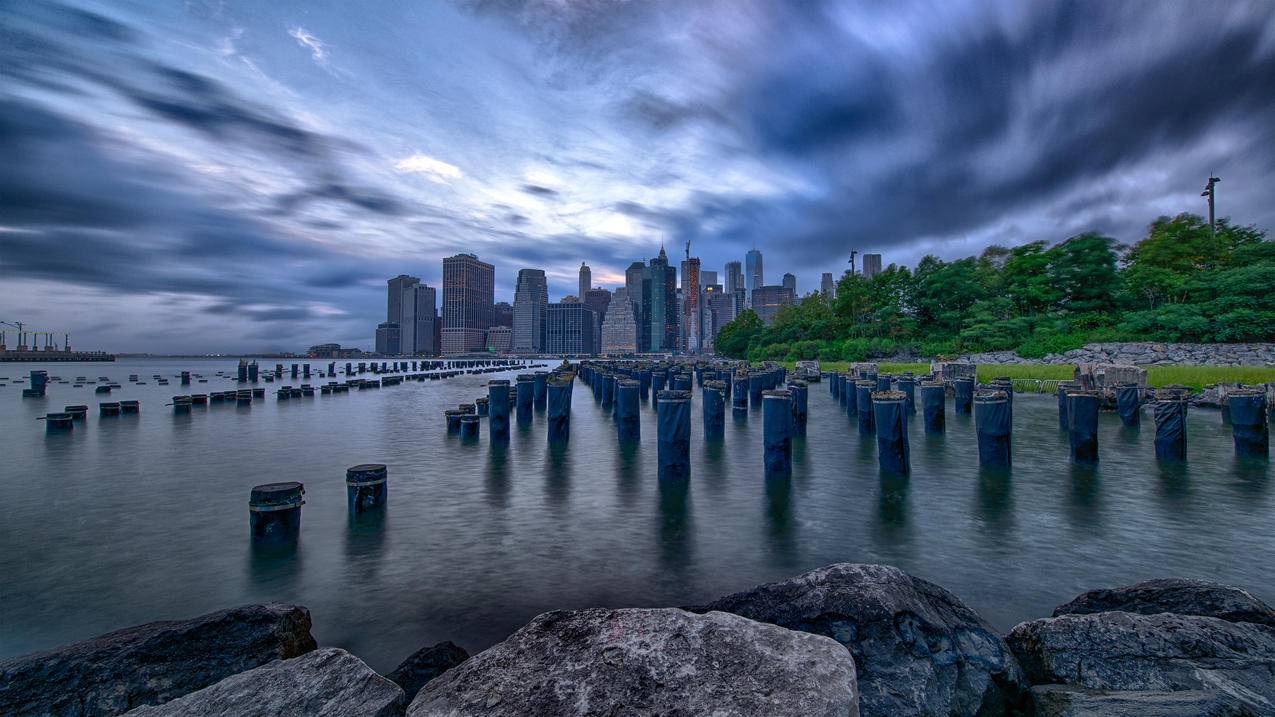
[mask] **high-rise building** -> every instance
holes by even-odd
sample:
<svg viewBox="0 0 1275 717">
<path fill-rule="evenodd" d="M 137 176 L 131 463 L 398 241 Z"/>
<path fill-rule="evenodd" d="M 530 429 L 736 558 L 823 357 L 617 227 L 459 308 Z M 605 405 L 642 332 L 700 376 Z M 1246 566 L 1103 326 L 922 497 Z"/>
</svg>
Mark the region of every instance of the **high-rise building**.
<svg viewBox="0 0 1275 717">
<path fill-rule="evenodd" d="M 862 254 L 862 273 L 863 277 L 869 279 L 882 271 L 882 254 Z"/>
<path fill-rule="evenodd" d="M 721 284 L 711 284 L 703 287 L 702 294 L 703 338 L 701 344 L 702 350 L 708 351 L 713 349 L 717 335 L 723 326 L 733 320 L 735 315 L 733 297 L 726 293 Z"/>
<path fill-rule="evenodd" d="M 503 326 L 512 328 L 513 324 L 513 306 L 508 302 L 495 302 L 493 306 L 493 313 L 490 326 Z"/>
<path fill-rule="evenodd" d="M 676 350 L 678 332 L 677 269 L 668 265 L 668 258 L 662 245 L 658 256 L 650 261 L 648 268 L 648 278 L 644 279 L 643 313 L 645 321 L 646 345 L 647 351 L 659 353 L 671 353 Z"/>
<path fill-rule="evenodd" d="M 401 341 L 399 325 L 395 322 L 383 322 L 377 326 L 375 334 L 375 352 L 382 355 L 399 355 L 401 351 Z"/>
<path fill-rule="evenodd" d="M 512 345 L 512 328 L 505 326 L 493 326 L 486 331 L 486 350 L 491 353 L 505 354 L 510 352 Z"/>
<path fill-rule="evenodd" d="M 643 338 L 644 333 L 643 329 L 646 325 L 645 316 L 642 312 L 645 301 L 644 287 L 649 283 L 649 272 L 647 266 L 639 261 L 635 261 L 627 269 L 625 273 L 626 282 L 625 286 L 628 297 L 633 306 L 634 319 L 638 325 L 638 352 L 647 351 Z M 649 336 L 649 330 L 645 334 Z"/>
<path fill-rule="evenodd" d="M 741 266 L 741 263 L 737 261 L 731 261 L 726 263 L 725 268 L 725 282 L 724 289 L 727 294 L 734 294 L 737 290 L 745 288 Z"/>
<path fill-rule="evenodd" d="M 614 292 L 601 328 L 601 353 L 609 355 L 621 355 L 637 353 L 638 326 L 634 316 L 633 303 L 629 298 L 627 289 L 619 288 Z"/>
<path fill-rule="evenodd" d="M 578 292 L 577 296 L 583 301 L 589 289 L 592 288 L 591 277 L 591 271 L 587 264 L 582 262 L 579 272 L 578 283 Z"/>
<path fill-rule="evenodd" d="M 796 278 L 794 274 L 790 273 L 785 273 L 782 278 L 781 285 L 791 290 L 795 296 L 797 292 L 796 285 Z"/>
<path fill-rule="evenodd" d="M 596 342 L 594 332 L 596 325 L 596 314 L 585 305 L 580 303 L 560 303 L 549 303 L 547 314 L 546 353 L 562 355 L 594 354 Z"/>
<path fill-rule="evenodd" d="M 754 310 L 766 325 L 772 324 L 779 310 L 794 303 L 795 295 L 789 288 L 781 285 L 772 285 L 758 288 L 753 291 L 752 300 Z"/>
<path fill-rule="evenodd" d="M 697 353 L 700 349 L 701 338 L 700 283 L 701 263 L 698 257 L 689 257 L 682 262 L 681 273 L 682 283 L 681 312 L 681 341 L 680 348 L 683 353 Z"/>
<path fill-rule="evenodd" d="M 418 283 L 407 288 L 404 293 L 402 302 L 401 335 L 401 352 L 406 355 L 423 355 L 432 356 L 440 353 L 437 342 L 438 330 L 438 314 L 435 289 L 423 283 Z"/>
<path fill-rule="evenodd" d="M 835 285 L 833 280 L 833 276 L 831 272 L 823 272 L 821 279 L 821 292 L 826 300 L 831 300 L 835 298 Z"/>
<path fill-rule="evenodd" d="M 700 279 L 699 283 L 701 287 L 704 287 L 718 283 L 718 276 L 716 271 L 710 270 L 700 270 Z"/>
<path fill-rule="evenodd" d="M 459 354 L 484 351 L 485 347 L 485 331 L 491 325 L 494 311 L 494 266 L 481 261 L 474 254 L 458 254 L 443 259 L 443 274 L 442 353 L 447 354 Z"/>
<path fill-rule="evenodd" d="M 751 307 L 753 302 L 752 297 L 752 292 L 757 289 L 761 288 L 764 284 L 763 260 L 762 254 L 759 250 L 753 249 L 746 252 L 745 281 L 745 287 L 748 293 L 748 300 Z"/>
<path fill-rule="evenodd" d="M 513 351 L 521 353 L 539 353 L 545 350 L 548 299 L 547 280 L 543 270 L 535 269 L 522 269 L 518 273 L 514 298 Z"/>
<path fill-rule="evenodd" d="M 601 350 L 601 326 L 605 319 L 612 296 L 610 291 L 604 288 L 591 288 L 586 292 L 582 302 L 594 312 L 597 323 L 594 334 L 596 345 L 594 351 L 595 353 Z"/>
<path fill-rule="evenodd" d="M 400 275 L 387 281 L 387 314 L 385 324 L 393 324 L 393 330 L 384 325 L 378 326 L 377 351 L 386 355 L 414 355 L 421 352 L 430 355 L 437 353 L 436 336 L 437 311 L 435 290 L 421 282 L 419 278 L 407 275 Z"/>
</svg>

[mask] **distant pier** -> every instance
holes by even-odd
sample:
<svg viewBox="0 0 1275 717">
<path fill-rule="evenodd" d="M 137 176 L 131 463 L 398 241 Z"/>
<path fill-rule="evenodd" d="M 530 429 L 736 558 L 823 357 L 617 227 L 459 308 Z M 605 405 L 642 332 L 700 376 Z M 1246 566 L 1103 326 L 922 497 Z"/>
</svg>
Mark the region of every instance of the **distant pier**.
<svg viewBox="0 0 1275 717">
<path fill-rule="evenodd" d="M 35 351 L 0 351 L 0 362 L 115 362 L 116 355 L 104 352 L 88 351 L 37 350 Z"/>
</svg>

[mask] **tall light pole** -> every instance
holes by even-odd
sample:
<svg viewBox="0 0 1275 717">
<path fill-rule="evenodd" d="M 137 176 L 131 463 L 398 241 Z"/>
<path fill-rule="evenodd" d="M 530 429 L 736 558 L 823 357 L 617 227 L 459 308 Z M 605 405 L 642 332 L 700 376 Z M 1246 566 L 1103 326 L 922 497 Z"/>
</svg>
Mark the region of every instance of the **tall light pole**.
<svg viewBox="0 0 1275 717">
<path fill-rule="evenodd" d="M 1211 232 L 1215 237 L 1215 187 L 1216 183 L 1222 180 L 1217 177 L 1211 175 L 1201 196 L 1206 197 L 1208 201 L 1209 213 L 1209 221 Z"/>
</svg>

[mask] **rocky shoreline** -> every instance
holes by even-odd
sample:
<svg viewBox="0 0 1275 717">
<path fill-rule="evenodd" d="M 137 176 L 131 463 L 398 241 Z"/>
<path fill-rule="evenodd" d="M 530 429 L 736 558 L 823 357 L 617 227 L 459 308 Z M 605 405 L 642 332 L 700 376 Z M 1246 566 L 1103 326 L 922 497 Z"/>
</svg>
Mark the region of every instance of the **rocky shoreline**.
<svg viewBox="0 0 1275 717">
<path fill-rule="evenodd" d="M 1159 365 L 1252 366 L 1275 366 L 1275 343 L 1194 344 L 1189 343 L 1115 342 L 1087 344 L 1083 347 L 1037 359 L 1027 359 L 1010 350 L 963 355 L 957 360 L 983 364 L 1013 364 L 1028 363 L 1061 364 L 1111 363 L 1144 366 Z"/>
<path fill-rule="evenodd" d="M 838 563 L 696 606 L 655 609 L 589 609 L 543 613 L 504 641 L 472 656 L 450 642 L 422 648 L 384 678 L 344 649 L 316 646 L 305 607 L 277 604 L 245 606 L 185 620 L 148 623 L 70 645 L 0 662 L 0 715 L 177 717 L 201 715 L 373 717 L 467 715 L 862 715 L 869 717 L 1010 715 L 1062 717 L 1101 715 L 1224 717 L 1275 715 L 1275 610 L 1243 589 L 1202 581 L 1167 579 L 1087 592 L 1058 607 L 1052 616 L 1020 623 L 1004 637 L 948 590 L 889 566 Z"/>
</svg>

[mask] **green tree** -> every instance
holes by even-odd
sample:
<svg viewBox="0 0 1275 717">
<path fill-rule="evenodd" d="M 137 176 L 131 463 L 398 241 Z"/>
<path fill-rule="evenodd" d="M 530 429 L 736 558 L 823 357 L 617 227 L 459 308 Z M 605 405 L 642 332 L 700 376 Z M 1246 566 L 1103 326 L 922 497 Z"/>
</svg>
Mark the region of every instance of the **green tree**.
<svg viewBox="0 0 1275 717">
<path fill-rule="evenodd" d="M 1069 238 L 1055 248 L 1056 253 L 1049 267 L 1051 282 L 1060 294 L 1060 307 L 1073 314 L 1096 313 L 1105 313 L 1115 308 L 1117 295 L 1121 285 L 1113 239 L 1094 233 L 1086 233 Z"/>
<path fill-rule="evenodd" d="M 756 312 L 750 309 L 746 309 L 735 319 L 723 326 L 719 333 L 715 343 L 716 351 L 721 354 L 731 357 L 738 358 L 746 357 L 750 344 L 765 331 L 765 326 Z"/>
</svg>

